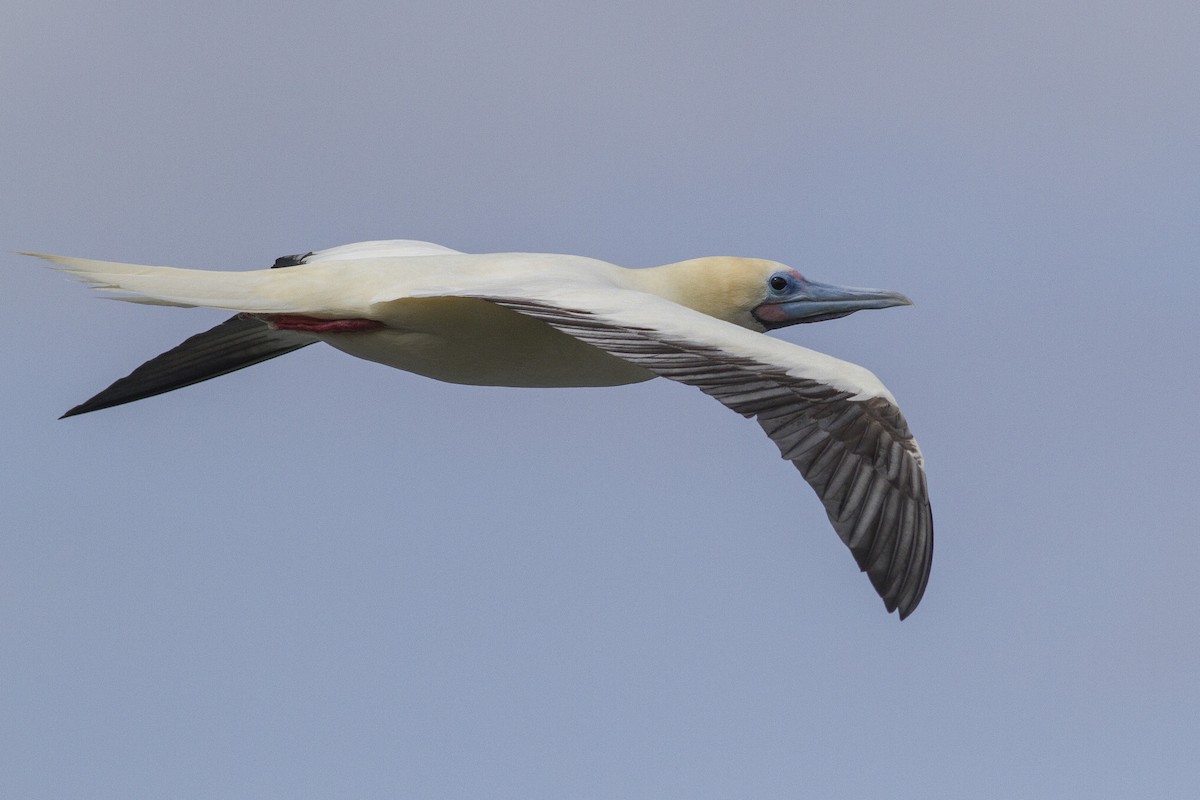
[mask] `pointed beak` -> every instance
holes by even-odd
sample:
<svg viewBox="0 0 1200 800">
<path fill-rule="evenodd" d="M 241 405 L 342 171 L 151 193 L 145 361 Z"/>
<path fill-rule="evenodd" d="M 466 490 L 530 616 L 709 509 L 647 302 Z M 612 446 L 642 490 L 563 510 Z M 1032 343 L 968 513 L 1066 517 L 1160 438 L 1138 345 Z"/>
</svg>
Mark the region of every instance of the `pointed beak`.
<svg viewBox="0 0 1200 800">
<path fill-rule="evenodd" d="M 771 299 L 755 308 L 752 313 L 756 319 L 768 329 L 772 329 L 800 323 L 810 323 L 842 317 L 861 310 L 877 309 L 913 304 L 905 295 L 892 291 L 847 287 L 805 280 L 791 295 Z"/>
</svg>

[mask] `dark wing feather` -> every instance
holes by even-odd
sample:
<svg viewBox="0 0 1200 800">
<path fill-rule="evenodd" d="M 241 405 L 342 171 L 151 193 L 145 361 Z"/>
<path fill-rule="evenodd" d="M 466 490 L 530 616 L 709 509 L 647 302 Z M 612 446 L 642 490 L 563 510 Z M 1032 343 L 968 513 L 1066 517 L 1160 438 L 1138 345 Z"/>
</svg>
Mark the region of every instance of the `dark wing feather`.
<svg viewBox="0 0 1200 800">
<path fill-rule="evenodd" d="M 146 362 L 93 397 L 67 411 L 60 419 L 116 406 L 164 393 L 226 374 L 290 352 L 316 342 L 316 338 L 295 332 L 277 331 L 261 320 L 250 317 L 234 316 L 209 330 L 191 337 L 175 347 Z M 283 268 L 303 264 L 314 254 L 310 252 L 277 258 L 272 268 Z"/>
<path fill-rule="evenodd" d="M 93 397 L 66 412 L 63 418 L 111 407 L 157 395 L 226 374 L 296 350 L 318 341 L 315 337 L 296 332 L 274 330 L 267 323 L 255 318 L 235 316 L 209 330 L 191 337 L 172 349 L 146 362 Z"/>
<path fill-rule="evenodd" d="M 755 418 L 786 459 L 791 460 L 820 498 L 834 527 L 890 611 L 898 610 L 902 620 L 920 603 L 930 573 L 933 547 L 933 523 L 921 454 L 898 408 L 884 396 L 861 399 L 820 381 L 794 376 L 786 367 L 650 327 L 619 324 L 601 314 L 524 299 L 486 297 L 492 302 L 540 319 L 570 335 L 670 379 L 695 386 L 744 416 Z"/>
</svg>

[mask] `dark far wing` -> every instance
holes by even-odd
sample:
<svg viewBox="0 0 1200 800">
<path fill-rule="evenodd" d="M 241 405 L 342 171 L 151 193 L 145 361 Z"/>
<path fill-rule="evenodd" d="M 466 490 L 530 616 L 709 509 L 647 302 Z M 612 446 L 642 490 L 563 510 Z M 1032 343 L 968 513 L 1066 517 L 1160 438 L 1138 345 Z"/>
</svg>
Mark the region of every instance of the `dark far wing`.
<svg viewBox="0 0 1200 800">
<path fill-rule="evenodd" d="M 316 342 L 316 338 L 295 332 L 277 331 L 259 319 L 236 315 L 209 330 L 191 337 L 172 349 L 148 361 L 91 398 L 67 411 L 60 419 L 109 408 L 164 393 L 236 371 L 288 353 Z M 304 263 L 312 252 L 278 258 L 272 268 L 290 267 Z"/>
<path fill-rule="evenodd" d="M 93 397 L 67 411 L 61 418 L 69 417 L 116 406 L 164 393 L 239 370 L 296 350 L 318 341 L 315 337 L 290 331 L 278 331 L 256 318 L 234 316 L 209 330 L 191 337 L 179 345 L 146 362 Z"/>
</svg>

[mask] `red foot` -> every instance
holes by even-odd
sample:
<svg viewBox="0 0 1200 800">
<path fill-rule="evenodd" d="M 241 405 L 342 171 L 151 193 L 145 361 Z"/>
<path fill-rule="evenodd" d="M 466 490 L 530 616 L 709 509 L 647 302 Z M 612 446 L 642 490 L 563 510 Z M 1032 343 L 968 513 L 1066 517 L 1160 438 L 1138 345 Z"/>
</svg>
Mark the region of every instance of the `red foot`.
<svg viewBox="0 0 1200 800">
<path fill-rule="evenodd" d="M 273 329 L 299 331 L 313 333 L 353 333 L 377 330 L 384 327 L 383 323 L 373 320 L 359 318 L 345 319 L 322 319 L 300 315 L 278 314 L 251 315 L 267 322 Z"/>
</svg>

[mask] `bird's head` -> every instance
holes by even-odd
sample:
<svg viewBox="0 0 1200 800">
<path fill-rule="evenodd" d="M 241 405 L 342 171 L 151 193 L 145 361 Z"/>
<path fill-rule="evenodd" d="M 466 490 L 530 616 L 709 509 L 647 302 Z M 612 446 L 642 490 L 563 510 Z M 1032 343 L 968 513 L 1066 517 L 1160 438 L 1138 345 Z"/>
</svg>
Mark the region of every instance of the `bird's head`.
<svg viewBox="0 0 1200 800">
<path fill-rule="evenodd" d="M 765 331 L 796 324 L 823 321 L 848 315 L 857 311 L 913 304 L 906 296 L 893 291 L 847 287 L 810 280 L 788 266 L 770 260 L 727 257 L 708 257 L 672 265 L 674 282 L 679 293 L 677 301 L 694 309 L 754 330 Z"/>
<path fill-rule="evenodd" d="M 795 270 L 779 263 L 758 270 L 762 299 L 751 311 L 753 318 L 767 330 L 803 323 L 817 322 L 842 317 L 861 310 L 876 309 L 913 304 L 905 295 L 892 291 L 841 286 L 809 280 Z"/>
</svg>

